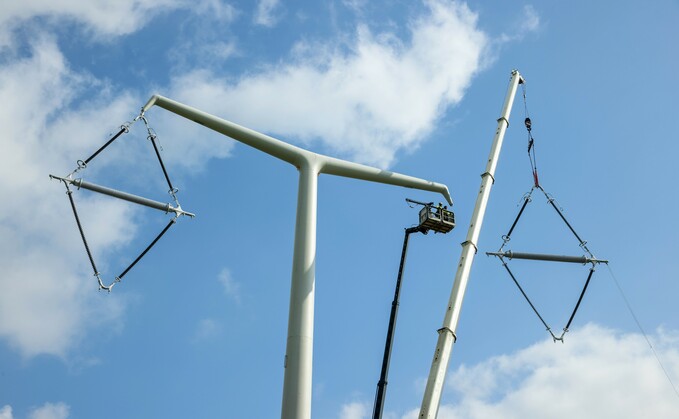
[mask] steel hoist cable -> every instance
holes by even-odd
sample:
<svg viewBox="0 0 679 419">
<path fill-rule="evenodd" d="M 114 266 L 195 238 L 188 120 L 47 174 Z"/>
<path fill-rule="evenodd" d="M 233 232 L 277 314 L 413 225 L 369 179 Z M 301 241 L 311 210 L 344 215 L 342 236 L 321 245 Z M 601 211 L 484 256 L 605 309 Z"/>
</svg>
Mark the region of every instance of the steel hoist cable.
<svg viewBox="0 0 679 419">
<path fill-rule="evenodd" d="M 78 160 L 76 169 L 64 177 L 50 175 L 50 178 L 59 180 L 65 185 L 70 204 L 76 223 L 79 232 L 95 277 L 97 278 L 100 290 L 106 290 L 110 292 L 113 286 L 117 283 L 136 265 L 176 222 L 180 216 L 194 217 L 194 214 L 182 210 L 177 197 L 178 189 L 173 186 L 160 153 L 162 149 L 157 143 L 157 135 L 142 112 L 132 121 L 121 126 L 119 131 L 115 134 L 90 156 L 84 160 Z M 96 265 L 81 222 L 73 195 L 72 185 L 76 187 L 90 190 L 138 204 L 161 210 L 167 213 L 174 213 L 174 215 L 163 229 L 119 275 L 115 276 L 112 282 L 108 285 L 104 284 L 101 274 Z M 81 179 L 74 179 L 74 175 L 87 168 L 88 164 L 122 135 L 129 132 L 130 126 L 139 120 L 143 121 L 147 131 L 147 138 L 151 143 L 169 188 L 168 193 L 172 196 L 175 206 L 155 201 L 87 182 Z"/>
<path fill-rule="evenodd" d="M 520 210 L 511 225 L 507 233 L 502 236 L 502 244 L 497 252 L 486 252 L 486 254 L 498 257 L 503 266 L 518 289 L 535 314 L 555 341 L 563 341 L 564 335 L 569 329 L 581 304 L 596 269 L 598 263 L 608 263 L 608 261 L 595 258 L 587 246 L 587 242 L 580 237 L 564 215 L 562 210 L 556 203 L 554 198 L 543 189 L 539 182 L 535 149 L 535 142 L 532 132 L 532 122 L 529 116 L 526 97 L 526 87 L 523 83 L 523 94 L 525 114 L 525 124 L 528 135 L 528 145 L 527 149 L 533 180 L 533 185 L 528 193 L 524 194 Z M 540 313 L 523 288 L 505 259 L 515 259 L 520 259 L 591 264 L 588 274 L 578 298 L 565 326 L 559 336 L 556 335 Z M 504 251 L 505 246 L 510 242 L 511 236 L 529 203 L 533 200 L 532 195 L 535 190 L 541 191 L 550 205 L 555 211 L 577 240 L 586 255 L 581 257 L 522 253 L 515 253 L 511 251 Z"/>
<path fill-rule="evenodd" d="M 524 102 L 525 118 L 524 123 L 526 127 L 527 131 L 528 139 L 528 148 L 527 150 L 531 167 L 532 174 L 534 181 L 534 186 L 537 187 L 539 186 L 539 181 L 537 169 L 537 162 L 535 150 L 535 143 L 534 139 L 532 135 L 532 122 L 529 115 L 527 104 L 526 91 L 526 86 L 524 82 L 522 85 L 523 100 Z"/>
</svg>

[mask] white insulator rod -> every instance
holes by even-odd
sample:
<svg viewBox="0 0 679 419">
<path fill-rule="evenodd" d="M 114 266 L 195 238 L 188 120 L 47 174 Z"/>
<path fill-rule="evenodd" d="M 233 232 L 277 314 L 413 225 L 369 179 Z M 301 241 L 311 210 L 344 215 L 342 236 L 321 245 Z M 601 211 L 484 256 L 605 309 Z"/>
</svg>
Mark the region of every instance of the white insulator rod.
<svg viewBox="0 0 679 419">
<path fill-rule="evenodd" d="M 455 333 L 459 318 L 465 292 L 474 258 L 478 248 L 477 244 L 496 170 L 498 160 L 515 95 L 519 84 L 523 83 L 523 79 L 517 70 L 513 70 L 511 76 L 509 86 L 500 117 L 497 121 L 497 127 L 485 171 L 482 175 L 481 187 L 477 197 L 466 240 L 462 245 L 462 251 L 442 327 L 438 331 L 438 339 L 420 411 L 419 418 L 433 418 L 437 417 L 442 392 L 453 346 L 457 338 Z"/>
</svg>

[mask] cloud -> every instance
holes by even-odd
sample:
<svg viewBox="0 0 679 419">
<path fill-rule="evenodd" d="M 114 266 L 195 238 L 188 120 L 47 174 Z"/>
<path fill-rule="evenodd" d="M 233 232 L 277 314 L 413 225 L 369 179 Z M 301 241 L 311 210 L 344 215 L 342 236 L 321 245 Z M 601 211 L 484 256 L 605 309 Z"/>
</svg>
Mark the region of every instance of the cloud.
<svg viewBox="0 0 679 419">
<path fill-rule="evenodd" d="M 360 419 L 367 418 L 369 413 L 369 406 L 365 403 L 354 402 L 343 405 L 339 415 L 339 419 Z"/>
<path fill-rule="evenodd" d="M 0 58 L 0 100 L 7 105 L 0 116 L 3 151 L 0 155 L 0 194 L 7 197 L 0 218 L 0 264 L 4 270 L 0 280 L 0 337 L 25 357 L 43 354 L 66 356 L 89 331 L 101 327 L 120 327 L 125 300 L 117 294 L 95 294 L 96 286 L 62 187 L 47 180 L 48 171 L 63 175 L 73 168 L 75 159 L 85 157 L 106 139 L 103 131 L 118 128 L 110 125 L 130 120 L 146 99 L 70 67 L 53 38 L 36 28 L 25 48 L 4 51 Z M 403 41 L 393 33 L 374 33 L 361 24 L 349 44 L 299 42 L 287 63 L 276 64 L 231 81 L 215 77 L 210 71 L 191 71 L 172 80 L 169 96 L 260 130 L 274 132 L 308 144 L 319 142 L 332 152 L 364 162 L 388 167 L 399 151 L 412 151 L 423 141 L 445 108 L 460 101 L 474 74 L 479 70 L 487 38 L 476 26 L 476 16 L 462 3 L 430 0 L 425 13 L 410 22 L 410 37 Z M 166 0 L 142 3 L 132 0 L 91 2 L 84 6 L 74 0 L 55 2 L 25 1 L 0 4 L 0 26 L 5 32 L 36 17 L 48 18 L 45 29 L 57 22 L 75 22 L 98 34 L 116 36 L 138 29 L 157 12 L 185 6 L 184 1 Z M 136 237 L 141 211 L 135 207 L 106 197 L 78 194 L 77 200 L 90 245 L 108 281 L 113 275 L 107 263 Z M 166 150 L 166 164 L 174 169 L 201 170 L 208 158 L 229 156 L 234 143 L 172 114 L 154 109 L 148 116 Z M 107 149 L 107 157 L 86 170 L 89 176 L 96 175 L 116 162 L 119 173 L 131 168 L 143 173 L 148 169 L 134 155 L 144 143 L 128 142 L 126 147 Z M 232 20 L 235 13 L 226 3 L 204 0 L 195 7 L 195 13 L 213 13 Z M 226 269 L 218 276 L 228 297 L 240 302 L 240 287 Z M 235 44 L 227 42 L 215 46 L 225 59 L 236 50 Z M 112 27 L 124 16 L 127 20 L 120 26 Z"/>
<path fill-rule="evenodd" d="M 0 419 L 13 419 L 12 408 L 8 405 L 4 405 L 0 410 Z"/>
<path fill-rule="evenodd" d="M 196 327 L 196 329 L 192 341 L 195 343 L 202 341 L 208 340 L 219 335 L 221 332 L 221 326 L 218 321 L 210 318 L 206 318 L 200 320 Z"/>
<path fill-rule="evenodd" d="M 125 121 L 122 109 L 129 109 L 134 100 L 124 93 L 112 99 L 106 88 L 90 77 L 71 71 L 53 40 L 37 33 L 28 56 L 6 60 L 0 68 L 0 102 L 8 104 L 0 115 L 3 151 L 0 155 L 0 195 L 13 198 L 5 200 L 0 217 L 0 265 L 4 267 L 0 280 L 0 337 L 5 339 L 25 357 L 45 353 L 63 356 L 90 328 L 117 325 L 124 303 L 118 297 L 102 298 L 94 294 L 96 281 L 89 269 L 62 186 L 48 180 L 48 171 L 66 172 L 74 166 L 73 161 L 87 149 L 92 150 L 91 139 L 101 136 L 101 127 L 110 124 L 109 118 Z M 107 255 L 130 241 L 135 231 L 134 217 L 136 213 L 127 205 L 107 198 L 78 196 L 84 225 L 88 225 L 88 241 L 98 255 Z M 69 108 L 76 97 L 85 94 L 91 87 L 102 88 L 99 100 L 83 101 L 79 107 Z"/>
<path fill-rule="evenodd" d="M 0 2 L 0 47 L 10 46 L 12 30 L 35 18 L 42 18 L 53 24 L 57 22 L 76 22 L 84 26 L 88 31 L 97 36 L 118 36 L 128 34 L 137 30 L 162 11 L 167 11 L 180 6 L 181 2 L 177 0 L 159 0 L 149 1 L 127 0 L 93 0 L 85 2 L 78 0 L 62 0 L 58 1 L 44 0 L 27 0 L 23 1 L 6 1 Z"/>
<path fill-rule="evenodd" d="M 192 10 L 199 15 L 207 16 L 222 22 L 229 23 L 233 21 L 238 14 L 235 8 L 230 4 L 220 0 L 200 0 L 193 3 Z"/>
<path fill-rule="evenodd" d="M 539 31 L 541 27 L 541 23 L 540 16 L 532 5 L 524 5 L 520 18 L 512 25 L 513 29 L 510 34 L 504 33 L 499 36 L 494 42 L 496 45 L 492 46 L 496 48 L 508 42 L 516 42 L 521 40 L 531 33 Z"/>
<path fill-rule="evenodd" d="M 185 9 L 199 16 L 205 16 L 222 23 L 228 23 L 234 20 L 238 13 L 232 5 L 220 0 L 152 0 L 148 1 L 130 0 L 89 0 L 85 2 L 78 0 L 26 0 L 22 1 L 0 1 L 0 49 L 13 46 L 14 30 L 22 26 L 34 24 L 39 18 L 41 30 L 73 23 L 82 28 L 96 41 L 100 41 L 133 33 L 142 28 L 160 14 L 167 13 L 180 9 Z"/>
<path fill-rule="evenodd" d="M 30 419 L 65 419 L 69 417 L 70 410 L 69 406 L 61 402 L 53 404 L 54 403 L 47 403 L 41 407 L 31 411 L 28 417 Z"/>
<path fill-rule="evenodd" d="M 398 151 L 413 151 L 424 140 L 446 108 L 460 102 L 473 77 L 481 68 L 483 55 L 488 41 L 486 35 L 477 28 L 477 17 L 465 4 L 438 0 L 426 1 L 427 12 L 410 23 L 410 38 L 403 40 L 393 33 L 374 34 L 366 25 L 359 25 L 353 40 L 347 46 L 328 43 L 298 43 L 290 60 L 244 76 L 236 81 L 222 79 L 207 71 L 193 71 L 174 79 L 171 92 L 176 99 L 227 118 L 239 124 L 285 137 L 294 142 L 320 142 L 334 153 L 362 162 L 386 167 L 392 164 Z"/>
<path fill-rule="evenodd" d="M 240 303 L 240 284 L 236 281 L 233 278 L 230 271 L 226 267 L 218 274 L 218 281 L 222 284 L 225 294 L 231 298 L 237 303 Z"/>
<path fill-rule="evenodd" d="M 540 18 L 538 14 L 534 8 L 530 5 L 524 5 L 523 12 L 524 14 L 522 23 L 520 27 L 520 32 L 525 33 L 536 31 L 540 28 Z"/>
<path fill-rule="evenodd" d="M 345 5 L 344 6 L 356 13 L 361 13 L 366 5 L 367 4 L 367 0 L 344 0 L 341 2 Z"/>
<path fill-rule="evenodd" d="M 51 35 L 35 31 L 26 50 L 5 52 L 0 58 L 0 102 L 7 104 L 0 115 L 2 152 L 0 156 L 0 195 L 6 197 L 0 217 L 0 266 L 4 267 L 0 281 L 0 337 L 24 357 L 47 354 L 65 357 L 88 332 L 96 328 L 120 328 L 125 298 L 118 294 L 96 294 L 97 284 L 80 240 L 63 185 L 48 179 L 48 173 L 64 175 L 74 168 L 76 159 L 86 157 L 106 140 L 108 130 L 118 131 L 120 124 L 133 118 L 144 101 L 129 90 L 117 89 L 85 72 L 73 71 Z M 109 266 L 108 262 L 133 240 L 143 211 L 127 203 L 95 194 L 73 192 L 87 238 L 105 282 L 109 283 L 123 266 Z M 146 175 L 150 169 L 157 175 L 157 163 L 139 156 L 142 147 L 149 153 L 148 145 L 143 141 L 125 141 L 130 136 L 147 134 L 140 121 L 131 128 L 133 132 L 120 139 L 126 146 L 108 148 L 84 174 L 90 179 L 115 164 L 119 174 L 133 168 L 138 175 Z M 168 167 L 197 168 L 208 156 L 226 156 L 232 144 L 222 141 L 217 145 L 175 136 L 166 142 L 163 136 L 158 137 L 171 152 L 166 154 Z M 161 176 L 155 176 L 151 183 L 164 193 Z M 133 176 L 138 181 L 146 176 Z"/>
<path fill-rule="evenodd" d="M 514 353 L 494 357 L 475 365 L 460 367 L 449 375 L 443 403 L 438 417 L 442 419 L 503 417 L 508 419 L 548 417 L 553 418 L 595 417 L 600 419 L 652 417 L 657 418 L 679 417 L 679 401 L 643 336 L 636 334 L 623 334 L 598 326 L 590 324 L 571 333 L 566 343 L 557 345 L 548 339 Z M 679 377 L 679 336 L 677 332 L 668 333 L 660 330 L 654 338 L 655 346 L 671 376 Z M 404 417 L 416 418 L 419 411 L 412 411 Z"/>
<path fill-rule="evenodd" d="M 272 27 L 278 22 L 278 18 L 274 13 L 279 5 L 279 0 L 259 0 L 255 14 L 253 20 L 256 24 L 268 27 Z"/>
</svg>

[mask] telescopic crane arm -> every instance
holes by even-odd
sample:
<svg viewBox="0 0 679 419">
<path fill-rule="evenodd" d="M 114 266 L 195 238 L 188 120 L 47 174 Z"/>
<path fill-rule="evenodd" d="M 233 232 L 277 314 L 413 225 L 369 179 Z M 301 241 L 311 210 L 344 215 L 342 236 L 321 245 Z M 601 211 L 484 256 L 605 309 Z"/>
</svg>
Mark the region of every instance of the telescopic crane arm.
<svg viewBox="0 0 679 419">
<path fill-rule="evenodd" d="M 437 416 L 446 374 L 453 346 L 457 338 L 456 331 L 465 292 L 474 258 L 478 249 L 477 244 L 494 179 L 495 172 L 506 129 L 509 124 L 509 118 L 518 86 L 525 81 L 518 71 L 514 70 L 511 74 L 511 78 L 501 114 L 497 121 L 497 127 L 485 171 L 481 176 L 482 180 L 465 242 L 462 243 L 462 251 L 442 327 L 438 331 L 439 335 L 420 411 L 419 418 L 433 418 Z"/>
</svg>

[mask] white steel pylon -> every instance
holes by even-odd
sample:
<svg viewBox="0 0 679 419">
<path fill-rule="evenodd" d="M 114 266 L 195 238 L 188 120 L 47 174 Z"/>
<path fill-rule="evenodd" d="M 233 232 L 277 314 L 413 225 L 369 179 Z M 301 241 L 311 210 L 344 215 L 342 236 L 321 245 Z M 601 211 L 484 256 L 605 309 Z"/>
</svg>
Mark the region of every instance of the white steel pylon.
<svg viewBox="0 0 679 419">
<path fill-rule="evenodd" d="M 291 289 L 281 417 L 285 419 L 311 419 L 312 366 L 314 305 L 317 201 L 318 175 L 327 174 L 441 193 L 451 206 L 452 202 L 448 189 L 445 185 L 397 173 L 387 171 L 311 152 L 225 120 L 159 95 L 154 95 L 142 109 L 142 114 L 155 105 L 188 119 L 291 164 L 299 170 L 299 182 L 292 271 Z"/>
</svg>

